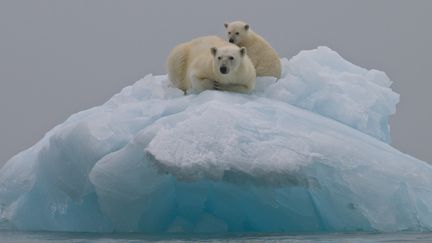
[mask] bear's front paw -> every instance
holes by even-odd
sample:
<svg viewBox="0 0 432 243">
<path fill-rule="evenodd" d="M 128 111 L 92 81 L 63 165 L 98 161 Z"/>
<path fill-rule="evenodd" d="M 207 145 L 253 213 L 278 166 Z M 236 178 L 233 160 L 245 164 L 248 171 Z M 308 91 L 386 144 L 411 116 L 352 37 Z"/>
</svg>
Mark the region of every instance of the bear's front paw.
<svg viewBox="0 0 432 243">
<path fill-rule="evenodd" d="M 222 84 L 218 83 L 220 82 L 214 81 L 214 85 L 213 85 L 215 90 L 221 90 L 222 88 Z"/>
</svg>

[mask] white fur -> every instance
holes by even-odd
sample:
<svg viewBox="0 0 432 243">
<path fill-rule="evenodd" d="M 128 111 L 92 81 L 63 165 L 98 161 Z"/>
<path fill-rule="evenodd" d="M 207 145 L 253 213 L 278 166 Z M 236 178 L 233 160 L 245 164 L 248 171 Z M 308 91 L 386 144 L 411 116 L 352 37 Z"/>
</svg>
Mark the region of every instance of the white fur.
<svg viewBox="0 0 432 243">
<path fill-rule="evenodd" d="M 256 33 L 252 31 L 247 23 L 240 21 L 235 21 L 225 25 L 225 27 L 227 36 L 227 40 L 232 39 L 234 44 L 238 45 L 240 47 L 246 47 L 248 54 L 255 67 L 257 76 L 271 76 L 275 77 L 279 79 L 281 75 L 281 65 L 280 60 L 276 52 L 268 42 L 262 37 Z"/>
<path fill-rule="evenodd" d="M 168 75 L 173 85 L 182 90 L 186 93 L 186 91 L 192 89 L 198 92 L 209 89 L 215 89 L 247 93 L 253 90 L 255 86 L 256 74 L 253 64 L 247 55 L 245 48 L 242 56 L 241 48 L 235 45 L 227 43 L 222 39 L 216 36 L 205 36 L 180 44 L 173 49 L 169 55 L 167 61 Z M 226 74 L 222 74 L 220 70 L 222 66 L 230 71 Z M 215 52 L 210 51 L 214 46 Z"/>
</svg>

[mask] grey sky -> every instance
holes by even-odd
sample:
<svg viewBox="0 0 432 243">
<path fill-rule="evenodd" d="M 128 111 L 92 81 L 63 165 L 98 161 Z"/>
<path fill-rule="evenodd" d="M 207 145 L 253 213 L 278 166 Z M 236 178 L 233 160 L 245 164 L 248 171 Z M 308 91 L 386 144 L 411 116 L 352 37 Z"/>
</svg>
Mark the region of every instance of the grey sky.
<svg viewBox="0 0 432 243">
<path fill-rule="evenodd" d="M 432 120 L 431 97 L 432 46 L 432 1 L 377 0 L 361 1 L 334 0 L 320 1 L 228 1 L 224 0 L 212 1 L 139 1 L 77 0 L 73 1 L 47 0 L 32 1 L 0 0 L 0 166 L 18 152 L 29 147 L 39 140 L 49 129 L 62 122 L 71 114 L 103 103 L 114 94 L 149 73 L 158 74 L 165 73 L 165 58 L 174 45 L 198 36 L 213 34 L 223 36 L 223 22 L 240 19 L 249 22 L 252 28 L 266 38 L 282 57 L 291 57 L 304 49 L 311 49 L 321 45 L 329 46 L 351 62 L 366 68 L 373 68 L 385 71 L 394 82 L 393 89 L 401 95 L 401 101 L 391 121 L 393 146 L 420 159 L 432 162 L 431 131 Z"/>
</svg>

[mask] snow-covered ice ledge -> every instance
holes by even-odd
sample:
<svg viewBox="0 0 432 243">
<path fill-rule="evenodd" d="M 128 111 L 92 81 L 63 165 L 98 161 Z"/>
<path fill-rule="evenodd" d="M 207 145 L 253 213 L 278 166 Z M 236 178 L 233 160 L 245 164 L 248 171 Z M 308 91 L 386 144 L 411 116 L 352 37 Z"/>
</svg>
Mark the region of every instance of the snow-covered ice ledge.
<svg viewBox="0 0 432 243">
<path fill-rule="evenodd" d="M 271 78 L 258 78 L 256 92 L 250 95 L 216 91 L 210 91 L 184 96 L 181 91 L 170 87 L 166 76 L 148 76 L 123 90 L 103 105 L 75 114 L 62 124 L 53 129 L 37 144 L 13 157 L 0 171 L 0 218 L 23 230 L 87 231 L 98 232 L 143 232 L 308 231 L 377 231 L 432 230 L 432 166 L 402 153 L 390 146 L 388 119 L 394 112 L 399 96 L 390 89 L 391 82 L 383 72 L 363 69 L 348 62 L 325 46 L 314 50 L 301 52 L 290 60 L 283 59 L 283 76 L 278 82 Z"/>
</svg>

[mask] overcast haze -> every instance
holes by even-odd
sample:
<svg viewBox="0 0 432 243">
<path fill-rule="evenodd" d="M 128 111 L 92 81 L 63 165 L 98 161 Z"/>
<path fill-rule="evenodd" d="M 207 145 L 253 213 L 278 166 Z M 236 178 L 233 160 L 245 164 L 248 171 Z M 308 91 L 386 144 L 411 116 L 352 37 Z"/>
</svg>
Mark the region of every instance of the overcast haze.
<svg viewBox="0 0 432 243">
<path fill-rule="evenodd" d="M 237 19 L 249 22 L 252 28 L 267 39 L 282 57 L 290 58 L 301 50 L 315 48 L 320 45 L 329 46 L 352 63 L 369 69 L 373 68 L 384 71 L 394 82 L 392 88 L 401 95 L 401 100 L 391 121 L 392 145 L 404 152 L 426 161 L 432 162 L 431 134 L 432 112 L 431 80 L 430 76 L 432 49 L 432 1 L 374 1 L 224 1 L 109 1 L 105 0 L 79 1 L 32 1 L 0 0 L 0 166 L 16 153 L 33 145 L 49 130 L 72 114 L 103 103 L 114 94 L 149 73 L 165 74 L 165 59 L 172 47 L 181 42 L 203 35 L 213 34 L 224 36 L 223 22 Z"/>
</svg>

